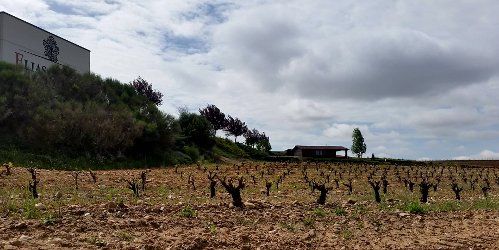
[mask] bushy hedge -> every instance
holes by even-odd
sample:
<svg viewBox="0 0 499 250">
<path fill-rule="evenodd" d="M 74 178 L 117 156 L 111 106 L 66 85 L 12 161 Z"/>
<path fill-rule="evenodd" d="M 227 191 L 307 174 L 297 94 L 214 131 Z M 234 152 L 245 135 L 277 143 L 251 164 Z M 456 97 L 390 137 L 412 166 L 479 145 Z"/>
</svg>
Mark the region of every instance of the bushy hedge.
<svg viewBox="0 0 499 250">
<path fill-rule="evenodd" d="M 263 159 L 267 154 L 246 145 L 215 137 L 214 127 L 203 115 L 182 111 L 178 119 L 161 111 L 158 107 L 161 103 L 163 94 L 152 89 L 152 85 L 142 78 L 138 78 L 130 83 L 123 83 L 113 79 L 103 79 L 99 76 L 91 73 L 81 75 L 69 67 L 52 67 L 45 72 L 27 73 L 20 67 L 0 62 L 0 161 L 11 161 L 21 165 L 33 165 L 37 167 L 72 169 L 73 168 L 146 167 L 190 163 L 203 159 L 214 160 L 218 157 Z"/>
<path fill-rule="evenodd" d="M 89 160 L 99 162 L 115 162 L 124 159 L 153 162 L 163 162 L 172 157 L 170 153 L 174 148 L 176 139 L 180 129 L 178 123 L 174 117 L 159 110 L 156 104 L 140 93 L 130 84 L 125 84 L 112 79 L 104 79 L 94 74 L 80 74 L 68 67 L 52 67 L 47 72 L 25 73 L 22 68 L 4 63 L 0 63 L 0 148 L 4 149 L 13 147 L 20 152 L 27 152 L 35 155 L 58 156 L 55 158 L 78 158 L 83 157 Z"/>
</svg>

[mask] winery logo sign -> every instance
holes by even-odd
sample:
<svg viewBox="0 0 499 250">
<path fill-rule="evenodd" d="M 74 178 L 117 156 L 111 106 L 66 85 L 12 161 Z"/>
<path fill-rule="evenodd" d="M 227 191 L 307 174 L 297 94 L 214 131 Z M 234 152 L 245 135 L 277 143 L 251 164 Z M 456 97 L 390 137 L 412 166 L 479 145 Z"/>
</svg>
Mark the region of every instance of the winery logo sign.
<svg viewBox="0 0 499 250">
<path fill-rule="evenodd" d="M 0 9 L 0 61 L 14 64 L 28 73 L 35 72 L 46 72 L 51 66 L 70 67 L 80 73 L 86 73 L 90 72 L 90 50 L 68 40 L 7 13 Z"/>
<path fill-rule="evenodd" d="M 45 49 L 44 55 L 48 57 L 48 60 L 53 61 L 51 62 L 57 63 L 58 60 L 57 57 L 59 53 L 59 46 L 58 48 L 57 43 L 55 40 L 53 36 L 49 36 L 47 39 L 43 40 L 43 45 Z"/>
<path fill-rule="evenodd" d="M 20 52 L 15 52 L 15 59 L 17 65 L 22 65 L 26 71 L 46 71 L 51 64 L 42 62 L 36 62 L 38 58 L 44 59 L 53 63 L 58 64 L 58 57 L 60 50 L 56 41 L 52 35 L 43 40 L 44 56 L 38 55 L 29 51 L 24 50 L 20 49 Z"/>
</svg>

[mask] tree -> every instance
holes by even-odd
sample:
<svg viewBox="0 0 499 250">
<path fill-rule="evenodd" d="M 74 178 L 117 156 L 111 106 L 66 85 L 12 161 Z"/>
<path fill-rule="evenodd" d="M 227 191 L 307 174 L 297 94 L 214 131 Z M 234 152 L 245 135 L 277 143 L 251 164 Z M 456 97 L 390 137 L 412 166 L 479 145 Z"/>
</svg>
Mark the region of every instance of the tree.
<svg viewBox="0 0 499 250">
<path fill-rule="evenodd" d="M 357 155 L 360 159 L 362 156 L 366 151 L 366 145 L 364 141 L 364 139 L 360 130 L 358 129 L 360 128 L 355 128 L 353 131 L 352 137 L 353 141 L 352 147 L 351 149 L 353 153 L 357 154 Z"/>
<path fill-rule="evenodd" d="M 253 129 L 251 130 L 247 130 L 245 134 L 244 132 L 245 142 L 245 144 L 248 146 L 253 147 L 257 144 L 260 138 L 260 133 L 257 129 Z"/>
<path fill-rule="evenodd" d="M 200 115 L 194 113 L 182 112 L 179 118 L 179 123 L 181 128 L 182 134 L 187 144 L 192 144 L 197 146 L 200 148 L 208 150 L 212 148 L 215 144 L 214 140 L 215 132 L 210 122 L 204 117 Z"/>
<path fill-rule="evenodd" d="M 162 94 L 153 90 L 151 85 L 141 78 L 126 84 L 110 79 L 103 79 L 99 76 L 91 73 L 81 74 L 66 66 L 52 66 L 45 72 L 41 71 L 26 75 L 21 67 L 0 62 L 0 144 L 8 146 L 14 145 L 29 153 L 57 156 L 61 155 L 69 159 L 85 156 L 88 161 L 103 163 L 125 158 L 150 162 L 154 164 L 161 164 L 170 159 L 180 129 L 177 121 L 174 117 L 163 112 L 157 107 L 161 102 Z"/>
<path fill-rule="evenodd" d="M 162 101 L 163 94 L 160 92 L 152 89 L 152 85 L 145 80 L 140 77 L 139 77 L 129 84 L 136 90 L 138 94 L 144 96 L 150 101 L 156 105 L 158 106 L 161 105 Z"/>
<path fill-rule="evenodd" d="M 262 133 L 255 129 L 251 129 L 253 130 L 247 130 L 244 134 L 245 140 L 245 144 L 260 151 L 267 152 L 271 151 L 271 146 L 270 144 L 269 137 L 266 136 L 264 132 Z"/>
<path fill-rule="evenodd" d="M 269 139 L 270 138 L 266 136 L 264 132 L 261 134 L 259 134 L 258 139 L 256 146 L 257 149 L 264 152 L 269 152 L 272 148 Z"/>
<path fill-rule="evenodd" d="M 234 118 L 229 115 L 226 121 L 226 127 L 223 129 L 235 137 L 235 142 L 237 142 L 237 137 L 242 135 L 248 131 L 246 124 L 237 118 Z"/>
<path fill-rule="evenodd" d="M 225 114 L 221 112 L 219 108 L 212 104 L 207 106 L 207 107 L 203 109 L 199 109 L 200 114 L 204 117 L 212 124 L 215 131 L 225 128 L 226 124 Z"/>
</svg>

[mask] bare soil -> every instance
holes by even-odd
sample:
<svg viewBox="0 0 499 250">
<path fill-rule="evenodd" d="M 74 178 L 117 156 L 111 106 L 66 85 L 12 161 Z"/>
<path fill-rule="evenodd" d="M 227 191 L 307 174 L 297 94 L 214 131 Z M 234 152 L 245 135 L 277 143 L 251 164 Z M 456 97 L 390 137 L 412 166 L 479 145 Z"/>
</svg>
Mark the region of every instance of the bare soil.
<svg viewBox="0 0 499 250">
<path fill-rule="evenodd" d="M 141 170 L 96 171 L 98 182 L 94 183 L 87 172 L 79 175 L 79 189 L 75 190 L 74 180 L 70 172 L 51 170 L 38 170 L 40 199 L 32 200 L 26 187 L 31 177 L 25 168 L 14 168 L 12 175 L 0 177 L 0 247 L 7 249 L 66 249 L 71 248 L 94 249 L 100 248 L 109 249 L 470 249 L 499 249 L 499 211 L 496 207 L 498 185 L 494 186 L 484 207 L 474 206 L 485 202 L 479 190 L 466 189 L 463 193 L 463 202 L 454 202 L 448 183 L 442 183 L 439 191 L 430 193 L 429 211 L 419 214 L 404 211 L 405 201 L 418 199 L 418 188 L 412 194 L 390 174 L 390 184 L 388 194 L 383 196 L 382 204 L 376 203 L 360 165 L 349 174 L 354 179 L 354 193 L 349 195 L 345 186 L 333 187 L 328 196 L 326 205 L 322 206 L 315 204 L 319 192 L 313 193 L 304 181 L 300 169 L 304 166 L 263 163 L 247 163 L 239 169 L 231 165 L 221 166 L 218 172 L 220 176 L 245 176 L 247 186 L 242 192 L 245 208 L 232 208 L 230 196 L 217 184 L 217 196 L 210 200 L 209 195 L 207 172 L 198 166 L 154 169 L 147 173 L 146 190 L 137 198 L 127 186 L 126 180 L 139 179 Z M 264 180 L 274 181 L 288 169 L 292 170 L 277 189 L 273 187 L 268 198 L 264 193 Z M 318 178 L 320 171 L 310 166 L 311 176 Z M 458 208 L 437 210 L 445 205 L 450 204 Z M 188 182 L 189 174 L 193 178 L 196 189 Z M 215 166 L 208 166 L 210 171 L 215 171 Z M 262 169 L 266 173 L 261 177 Z M 253 184 L 252 175 L 256 178 Z"/>
</svg>

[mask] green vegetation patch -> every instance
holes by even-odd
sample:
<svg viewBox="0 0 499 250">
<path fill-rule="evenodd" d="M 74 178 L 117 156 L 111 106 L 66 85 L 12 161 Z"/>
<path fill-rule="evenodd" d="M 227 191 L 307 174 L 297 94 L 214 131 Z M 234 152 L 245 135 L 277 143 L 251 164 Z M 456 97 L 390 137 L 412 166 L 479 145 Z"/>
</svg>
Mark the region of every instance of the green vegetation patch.
<svg viewBox="0 0 499 250">
<path fill-rule="evenodd" d="M 418 202 L 414 201 L 412 201 L 407 203 L 406 203 L 404 207 L 404 210 L 410 213 L 417 214 L 424 214 L 428 212 L 428 210 L 427 206 L 423 205 Z"/>
<path fill-rule="evenodd" d="M 180 210 L 180 216 L 186 218 L 191 218 L 196 217 L 197 213 L 197 211 L 191 207 L 190 206 L 186 206 Z"/>
</svg>

